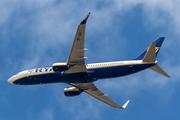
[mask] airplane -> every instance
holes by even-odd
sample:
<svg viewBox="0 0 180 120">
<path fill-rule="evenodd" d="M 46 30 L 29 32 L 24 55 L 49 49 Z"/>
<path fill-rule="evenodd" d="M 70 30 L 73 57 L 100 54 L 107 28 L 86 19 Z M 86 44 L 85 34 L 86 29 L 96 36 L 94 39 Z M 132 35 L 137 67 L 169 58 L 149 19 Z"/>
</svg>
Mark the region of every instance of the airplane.
<svg viewBox="0 0 180 120">
<path fill-rule="evenodd" d="M 75 96 L 79 95 L 84 92 L 101 101 L 115 108 L 126 108 L 129 102 L 129 100 L 122 106 L 121 106 L 112 100 L 105 94 L 99 89 L 97 87 L 93 82 L 98 81 L 96 80 L 111 78 L 120 77 L 133 74 L 146 69 L 149 68 L 154 71 L 165 76 L 169 78 L 171 77 L 162 69 L 157 65 L 156 56 L 157 56 L 165 37 L 160 37 L 155 41 L 153 41 L 149 47 L 141 54 L 136 58 L 131 60 L 125 61 L 121 61 L 107 62 L 99 63 L 85 64 L 85 59 L 88 58 L 84 56 L 84 51 L 88 50 L 84 47 L 85 33 L 86 23 L 90 13 L 90 11 L 85 18 L 79 23 L 75 36 L 67 62 L 54 63 L 51 67 L 47 67 L 27 70 L 20 72 L 8 79 L 8 82 L 13 84 L 20 85 L 33 85 L 37 84 L 58 83 L 65 83 L 73 87 L 68 87 L 64 89 L 64 96 Z"/>
</svg>

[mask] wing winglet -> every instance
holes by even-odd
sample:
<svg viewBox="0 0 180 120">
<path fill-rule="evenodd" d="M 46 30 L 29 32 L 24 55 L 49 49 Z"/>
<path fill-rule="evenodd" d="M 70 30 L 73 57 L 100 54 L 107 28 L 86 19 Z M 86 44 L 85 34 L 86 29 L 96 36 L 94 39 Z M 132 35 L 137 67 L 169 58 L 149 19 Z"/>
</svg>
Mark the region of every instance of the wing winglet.
<svg viewBox="0 0 180 120">
<path fill-rule="evenodd" d="M 122 107 L 122 108 L 126 108 L 126 107 L 130 101 L 129 99 Z"/>
<path fill-rule="evenodd" d="M 90 11 L 87 15 L 80 24 L 86 24 L 86 22 L 90 14 Z"/>
</svg>

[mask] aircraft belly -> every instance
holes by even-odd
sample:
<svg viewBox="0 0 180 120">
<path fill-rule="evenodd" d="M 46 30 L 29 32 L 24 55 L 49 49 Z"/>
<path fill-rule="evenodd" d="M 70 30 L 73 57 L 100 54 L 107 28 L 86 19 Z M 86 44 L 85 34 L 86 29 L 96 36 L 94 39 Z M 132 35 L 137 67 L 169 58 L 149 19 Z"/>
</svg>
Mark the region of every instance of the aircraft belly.
<svg viewBox="0 0 180 120">
<path fill-rule="evenodd" d="M 42 74 L 38 75 L 32 75 L 26 76 L 20 79 L 15 81 L 14 84 L 27 85 L 42 84 L 48 83 L 52 83 L 61 82 L 61 79 L 60 79 L 58 74 L 54 73 L 49 73 L 51 74 L 44 74 L 40 75 Z"/>
<path fill-rule="evenodd" d="M 95 76 L 95 74 L 91 72 L 87 71 L 89 72 L 85 72 L 70 74 L 65 74 L 61 76 L 64 76 L 66 79 L 66 81 L 64 82 L 69 83 L 87 83 L 96 81 Z"/>
<path fill-rule="evenodd" d="M 33 85 L 38 84 L 55 83 L 59 82 L 64 83 L 84 83 L 93 82 L 97 80 L 94 77 L 94 73 L 83 73 L 67 74 L 63 74 L 60 72 L 55 72 L 57 73 L 44 74 L 40 75 L 36 75 L 26 76 L 22 78 L 15 81 L 14 80 L 14 84 L 25 85 Z"/>
</svg>

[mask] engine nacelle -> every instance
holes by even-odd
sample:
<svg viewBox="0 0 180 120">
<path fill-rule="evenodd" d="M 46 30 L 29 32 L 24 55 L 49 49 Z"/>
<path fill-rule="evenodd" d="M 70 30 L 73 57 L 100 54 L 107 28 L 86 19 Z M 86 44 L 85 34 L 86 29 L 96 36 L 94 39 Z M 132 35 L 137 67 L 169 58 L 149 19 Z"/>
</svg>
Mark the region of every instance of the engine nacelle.
<svg viewBox="0 0 180 120">
<path fill-rule="evenodd" d="M 67 63 L 54 63 L 52 67 L 53 71 L 58 72 L 68 70 Z"/>
<path fill-rule="evenodd" d="M 64 95 L 69 97 L 72 96 L 76 96 L 81 94 L 82 92 L 83 91 L 78 88 L 74 87 L 67 87 L 69 88 L 65 88 L 64 91 Z"/>
</svg>

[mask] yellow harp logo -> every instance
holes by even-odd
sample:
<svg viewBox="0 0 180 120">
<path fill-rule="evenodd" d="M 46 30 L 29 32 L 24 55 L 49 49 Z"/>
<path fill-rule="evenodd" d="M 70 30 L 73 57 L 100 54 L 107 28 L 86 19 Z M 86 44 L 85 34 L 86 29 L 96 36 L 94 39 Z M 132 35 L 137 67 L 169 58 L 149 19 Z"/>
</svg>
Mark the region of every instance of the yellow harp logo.
<svg viewBox="0 0 180 120">
<path fill-rule="evenodd" d="M 155 53 L 159 51 L 160 47 L 155 47 Z M 147 50 L 148 52 L 149 48 L 149 46 Z"/>
</svg>

